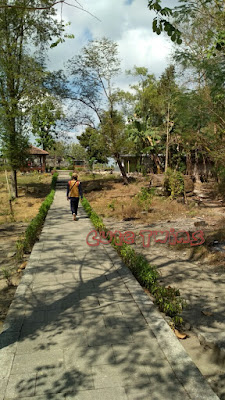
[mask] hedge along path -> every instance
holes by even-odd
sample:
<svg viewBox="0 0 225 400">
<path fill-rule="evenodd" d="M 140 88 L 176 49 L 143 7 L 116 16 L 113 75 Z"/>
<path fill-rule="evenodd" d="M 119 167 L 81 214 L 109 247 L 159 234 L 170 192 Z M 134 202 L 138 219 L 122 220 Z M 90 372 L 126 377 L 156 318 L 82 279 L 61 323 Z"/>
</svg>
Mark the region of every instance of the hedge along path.
<svg viewBox="0 0 225 400">
<path fill-rule="evenodd" d="M 19 261 L 22 259 L 24 253 L 30 253 L 40 233 L 46 217 L 49 210 L 54 199 L 55 194 L 55 190 L 58 174 L 59 173 L 54 173 L 52 179 L 51 185 L 51 189 L 49 194 L 42 203 L 38 213 L 35 218 L 33 218 L 26 230 L 23 239 L 18 240 L 16 244 L 17 248 L 17 253 L 16 255 Z"/>
<path fill-rule="evenodd" d="M 125 264 L 131 271 L 142 287 L 146 288 L 155 297 L 155 302 L 158 306 L 160 311 L 164 312 L 168 316 L 172 318 L 173 326 L 178 327 L 182 324 L 183 320 L 181 313 L 186 304 L 184 300 L 180 296 L 179 290 L 171 287 L 166 287 L 158 283 L 158 279 L 159 275 L 155 267 L 149 264 L 146 258 L 141 254 L 136 253 L 134 249 L 132 249 L 130 245 L 124 243 L 120 246 L 116 245 L 116 240 L 114 236 L 111 242 L 111 244 L 122 259 Z M 104 232 L 104 236 L 107 237 L 107 229 L 102 220 L 92 208 L 88 201 L 84 196 L 82 204 L 94 226 L 98 232 Z"/>
</svg>

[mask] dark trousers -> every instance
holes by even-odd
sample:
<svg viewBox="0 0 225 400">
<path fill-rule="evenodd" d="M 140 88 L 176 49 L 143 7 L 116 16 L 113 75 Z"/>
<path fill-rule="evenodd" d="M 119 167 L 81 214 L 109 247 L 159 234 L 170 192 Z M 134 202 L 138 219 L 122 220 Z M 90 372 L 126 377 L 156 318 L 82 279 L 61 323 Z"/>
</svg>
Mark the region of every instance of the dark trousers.
<svg viewBox="0 0 225 400">
<path fill-rule="evenodd" d="M 72 214 L 76 213 L 75 214 L 77 215 L 78 204 L 79 202 L 79 197 L 70 197 L 70 205 Z"/>
</svg>

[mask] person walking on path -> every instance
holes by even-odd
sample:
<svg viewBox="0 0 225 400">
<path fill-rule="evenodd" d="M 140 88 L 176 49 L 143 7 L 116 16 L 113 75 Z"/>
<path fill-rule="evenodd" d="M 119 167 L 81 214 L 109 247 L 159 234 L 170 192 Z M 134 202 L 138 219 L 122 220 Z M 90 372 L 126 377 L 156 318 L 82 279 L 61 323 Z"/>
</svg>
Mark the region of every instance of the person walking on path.
<svg viewBox="0 0 225 400">
<path fill-rule="evenodd" d="M 67 200 L 70 200 L 70 204 L 71 210 L 73 217 L 74 220 L 76 220 L 78 205 L 79 201 L 79 197 L 81 197 L 81 201 L 83 199 L 83 195 L 81 182 L 78 181 L 78 175 L 75 173 L 72 174 L 72 178 L 69 182 L 68 180 L 67 189 Z"/>
</svg>

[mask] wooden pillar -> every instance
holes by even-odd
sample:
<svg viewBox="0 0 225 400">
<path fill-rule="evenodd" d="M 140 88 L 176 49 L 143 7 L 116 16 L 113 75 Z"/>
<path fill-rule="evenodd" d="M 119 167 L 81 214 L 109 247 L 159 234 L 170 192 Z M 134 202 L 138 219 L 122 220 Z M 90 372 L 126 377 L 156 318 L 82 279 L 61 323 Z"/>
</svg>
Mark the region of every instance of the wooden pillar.
<svg viewBox="0 0 225 400">
<path fill-rule="evenodd" d="M 130 163 L 129 158 L 127 164 L 128 162 L 128 173 L 130 173 Z"/>
<path fill-rule="evenodd" d="M 45 172 L 46 172 L 46 155 L 43 155 L 43 160 L 42 171 Z"/>
</svg>

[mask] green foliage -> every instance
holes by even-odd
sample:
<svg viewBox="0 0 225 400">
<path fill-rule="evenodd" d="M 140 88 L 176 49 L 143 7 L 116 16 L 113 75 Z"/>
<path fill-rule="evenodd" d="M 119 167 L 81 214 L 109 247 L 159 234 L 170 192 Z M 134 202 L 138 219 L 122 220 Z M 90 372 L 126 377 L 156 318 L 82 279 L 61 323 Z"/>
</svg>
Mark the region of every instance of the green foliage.
<svg viewBox="0 0 225 400">
<path fill-rule="evenodd" d="M 21 261 L 23 257 L 24 253 L 24 243 L 23 239 L 19 239 L 18 241 L 17 239 L 16 246 L 16 257 L 17 261 Z"/>
<path fill-rule="evenodd" d="M 159 307 L 160 311 L 164 312 L 167 315 L 173 318 L 179 315 L 182 311 L 183 307 L 185 306 L 185 302 L 181 299 L 179 298 L 180 294 L 179 290 L 176 289 L 169 286 L 170 287 L 158 286 L 160 287 L 155 287 L 152 292 L 155 298 L 155 302 Z"/>
<path fill-rule="evenodd" d="M 65 41 L 65 39 L 73 39 L 76 37 L 72 34 L 64 34 L 63 37 L 58 38 L 55 42 L 50 45 L 50 48 L 53 48 L 58 46 L 58 44 L 66 42 Z M 68 22 L 66 25 L 65 23 L 65 27 L 70 25 L 72 23 Z M 63 1 L 62 2 L 63 4 Z"/>
<path fill-rule="evenodd" d="M 83 145 L 76 143 L 71 143 L 68 148 L 68 152 L 67 152 L 69 156 L 74 157 L 72 158 L 78 161 L 79 160 L 86 160 L 87 158 L 87 153 Z"/>
<path fill-rule="evenodd" d="M 85 197 L 83 197 L 82 205 L 89 217 L 91 215 L 92 209 L 89 203 Z"/>
<path fill-rule="evenodd" d="M 12 168 L 15 169 L 21 166 L 21 156 L 28 146 L 26 131 L 28 131 L 28 117 L 31 109 L 40 94 L 44 90 L 43 85 L 43 81 L 46 76 L 43 70 L 42 61 L 36 59 L 30 55 L 31 48 L 38 47 L 42 49 L 42 58 L 49 41 L 58 36 L 59 38 L 64 29 L 64 25 L 57 22 L 55 9 L 51 7 L 47 10 L 41 7 L 35 12 L 30 12 L 27 8 L 25 2 L 22 2 L 18 8 L 4 7 L 0 11 L 0 84 L 1 88 L 0 95 L 0 117 L 1 127 L 0 138 L 3 143 L 4 152 Z M 50 1 L 44 0 L 39 2 L 40 6 L 50 4 Z"/>
<path fill-rule="evenodd" d="M 83 197 L 83 199 L 82 204 L 86 212 L 90 218 L 90 219 L 95 227 L 97 231 L 102 231 L 102 230 L 106 231 L 106 228 L 104 224 L 102 219 L 98 216 L 96 212 L 93 211 L 89 203 L 85 197 Z"/>
<path fill-rule="evenodd" d="M 128 117 L 130 122 L 126 126 L 126 130 L 130 141 L 133 145 L 133 151 L 138 157 L 142 154 L 148 154 L 154 161 L 154 172 L 160 172 L 163 168 L 158 154 L 165 154 L 165 140 L 167 129 L 167 122 L 174 119 L 176 108 L 175 104 L 179 89 L 175 79 L 175 69 L 173 65 L 170 65 L 157 81 L 154 75 L 149 74 L 147 68 L 139 68 L 135 67 L 133 71 L 128 71 L 129 75 L 139 78 L 137 84 L 131 86 L 134 92 L 133 109 Z"/>
<path fill-rule="evenodd" d="M 118 251 L 121 256 L 123 260 L 130 269 L 141 285 L 145 287 L 151 291 L 154 286 L 156 283 L 158 277 L 158 273 L 155 267 L 149 265 L 148 261 L 146 259 L 143 255 L 139 254 L 136 253 L 129 245 L 125 244 L 123 244 L 119 249 L 118 247 Z"/>
<path fill-rule="evenodd" d="M 148 8 L 155 11 L 157 15 L 158 16 L 154 18 L 152 26 L 153 32 L 154 32 L 158 35 L 160 35 L 164 30 L 170 38 L 171 38 L 172 42 L 176 42 L 178 45 L 182 44 L 181 33 L 181 31 L 174 26 L 168 19 L 165 19 L 165 17 L 169 18 L 169 17 L 173 16 L 173 11 L 171 8 L 165 7 L 161 7 L 160 2 L 162 1 L 158 0 L 150 0 L 148 3 Z"/>
<path fill-rule="evenodd" d="M 179 4 L 173 8 L 163 7 L 161 5 L 161 0 L 149 0 L 148 5 L 148 9 L 155 11 L 156 15 L 153 21 L 152 27 L 153 31 L 158 35 L 165 31 L 172 41 L 180 45 L 182 44 L 182 40 L 185 29 L 185 24 L 193 25 L 199 16 L 207 22 L 207 30 L 204 35 L 209 38 L 210 42 L 205 50 L 207 51 L 208 57 L 215 56 L 219 51 L 224 53 L 225 45 L 224 16 L 225 16 L 224 7 L 224 0 L 205 0 L 207 1 L 198 0 L 194 1 L 190 0 L 179 0 Z M 171 22 L 171 17 L 173 18 L 172 23 Z"/>
<path fill-rule="evenodd" d="M 63 23 L 57 22 L 56 15 L 56 10 L 50 6 L 50 0 L 39 0 L 39 9 L 34 12 L 29 10 L 27 4 L 32 2 L 22 1 L 10 2 L 10 6 L 6 5 L 6 1 L 2 2 L 2 8 L 0 8 L 0 121 L 1 126 L 0 135 L 0 139 L 3 155 L 7 160 L 12 170 L 15 171 L 23 165 L 27 156 L 29 128 L 31 110 L 46 90 L 44 83 L 47 75 L 43 68 L 44 62 L 43 62 L 45 51 L 48 46 L 50 41 L 60 37 L 64 29 Z M 16 195 L 16 174 L 14 173 L 13 189 Z"/>
<path fill-rule="evenodd" d="M 108 204 L 108 208 L 112 210 L 113 211 L 115 211 L 116 201 L 117 200 L 113 200 Z"/>
<path fill-rule="evenodd" d="M 221 166 L 218 171 L 219 184 L 218 187 L 219 194 L 225 199 L 225 167 L 223 166 Z"/>
<path fill-rule="evenodd" d="M 142 254 L 136 253 L 132 247 L 124 243 L 120 246 L 116 245 L 117 239 L 114 237 L 111 243 L 114 248 L 119 254 L 126 265 L 132 272 L 140 284 L 151 292 L 155 297 L 155 301 L 159 306 L 160 310 L 172 318 L 175 325 L 178 326 L 184 321 L 180 315 L 185 304 L 185 302 L 179 297 L 180 295 L 179 290 L 169 287 L 159 285 L 158 280 L 159 275 L 155 267 L 150 265 L 147 260 Z M 101 231 L 108 232 L 102 220 L 93 210 L 86 198 L 83 198 L 82 205 L 90 218 L 97 231 Z M 142 195 L 145 197 L 146 193 Z"/>
<path fill-rule="evenodd" d="M 150 188 L 142 187 L 140 192 L 136 195 L 136 200 L 137 198 L 138 205 L 146 211 L 148 211 L 150 206 L 151 206 L 152 200 L 154 196 L 155 192 L 155 188 Z"/>
<path fill-rule="evenodd" d="M 17 241 L 17 259 L 21 259 L 24 253 L 28 253 L 30 252 L 38 237 L 41 231 L 44 221 L 52 203 L 54 199 L 55 192 L 55 188 L 57 180 L 58 174 L 54 172 L 52 179 L 51 186 L 51 190 L 49 194 L 45 199 L 41 205 L 39 209 L 39 211 L 35 218 L 34 218 L 26 229 L 24 238 L 21 240 Z"/>
<path fill-rule="evenodd" d="M 62 109 L 54 97 L 47 96 L 41 100 L 33 107 L 32 114 L 31 118 L 32 132 L 37 138 L 36 140 L 37 144 L 41 146 L 43 150 L 50 149 L 54 146 L 55 141 L 55 137 L 57 137 L 56 127 L 57 121 L 61 119 L 63 115 Z"/>
<path fill-rule="evenodd" d="M 76 172 L 81 172 L 85 169 L 81 167 L 76 167 Z"/>
<path fill-rule="evenodd" d="M 105 148 L 107 148 L 111 155 L 120 154 L 124 150 L 127 138 L 125 127 L 125 121 L 124 117 L 122 113 L 116 110 L 111 109 L 110 111 L 105 111 L 102 116 L 100 132 L 102 136 Z"/>
<path fill-rule="evenodd" d="M 88 161 L 90 169 L 92 169 L 93 165 L 96 161 L 100 163 L 106 163 L 108 162 L 107 158 L 109 154 L 104 144 L 101 136 L 99 132 L 96 130 L 92 128 L 88 127 L 81 135 L 77 137 L 86 154 L 86 158 Z"/>
<path fill-rule="evenodd" d="M 120 61 L 118 55 L 118 44 L 104 37 L 102 39 L 90 41 L 87 46 L 83 47 L 80 54 L 76 56 L 68 62 L 68 66 L 71 73 L 71 81 L 69 90 L 71 94 L 71 98 L 76 101 L 76 117 L 80 125 L 86 125 L 90 127 L 86 129 L 86 133 L 91 134 L 91 139 L 94 135 L 94 131 L 100 135 L 100 141 L 92 149 L 88 161 L 91 168 L 95 160 L 99 162 L 106 162 L 99 160 L 99 144 L 102 151 L 102 156 L 106 157 L 111 156 L 116 160 L 120 169 L 125 183 L 128 183 L 125 171 L 121 162 L 120 156 L 125 147 L 126 137 L 126 133 L 124 132 L 125 120 L 122 112 L 120 112 L 118 106 L 121 99 L 120 90 L 113 88 L 113 79 L 120 73 Z M 96 127 L 96 117 L 99 123 Z M 98 160 L 95 154 L 97 149 Z M 86 147 L 81 141 L 79 137 L 80 143 Z"/>
<path fill-rule="evenodd" d="M 54 141 L 52 147 L 47 150 L 48 151 L 50 156 L 55 158 L 58 162 L 61 161 L 62 158 L 66 158 L 66 157 L 68 153 L 68 146 L 66 142 L 62 140 L 60 141 Z"/>
<path fill-rule="evenodd" d="M 173 171 L 172 169 L 168 168 L 165 175 L 164 186 L 167 192 L 170 196 L 173 199 L 179 196 L 184 194 L 184 178 L 182 173 L 178 171 Z"/>
</svg>

